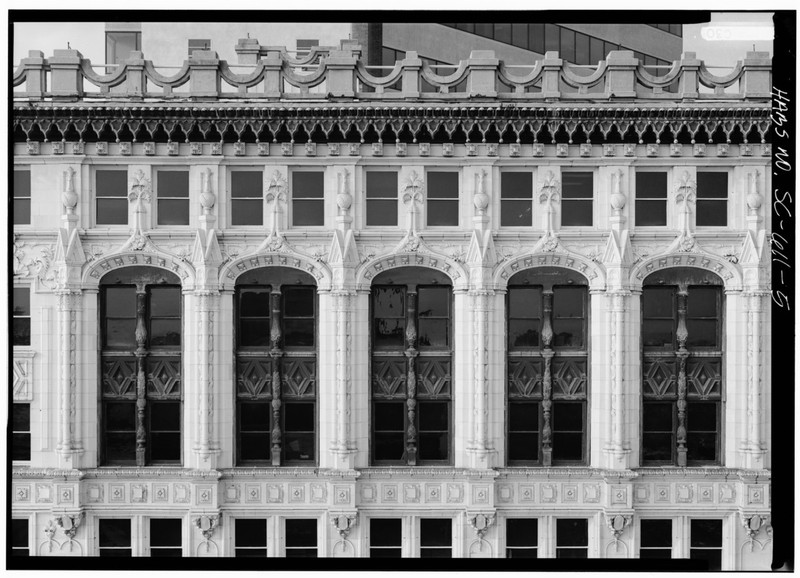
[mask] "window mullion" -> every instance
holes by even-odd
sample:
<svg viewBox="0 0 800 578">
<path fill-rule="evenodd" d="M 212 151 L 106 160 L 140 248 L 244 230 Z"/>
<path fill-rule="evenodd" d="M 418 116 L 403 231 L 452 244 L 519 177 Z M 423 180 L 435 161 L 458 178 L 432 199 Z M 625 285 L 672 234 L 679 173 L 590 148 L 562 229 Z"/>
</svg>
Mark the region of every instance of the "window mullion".
<svg viewBox="0 0 800 578">
<path fill-rule="evenodd" d="M 407 388 L 407 416 L 408 422 L 406 451 L 407 465 L 416 465 L 417 443 L 417 432 L 415 424 L 416 406 L 416 359 L 420 352 L 416 349 L 417 339 L 417 331 L 416 327 L 417 321 L 417 292 L 407 291 L 407 319 L 406 338 L 407 346 L 405 353 L 407 360 L 407 378 L 406 382 Z"/>
<path fill-rule="evenodd" d="M 678 359 L 678 375 L 677 406 L 678 410 L 677 443 L 677 461 L 679 467 L 687 467 L 687 430 L 686 425 L 687 391 L 686 363 L 689 353 L 686 348 L 688 333 L 686 324 L 688 291 L 684 288 L 680 288 L 677 295 L 678 325 L 676 333 L 678 348 L 676 355 Z"/>
<path fill-rule="evenodd" d="M 542 406 L 543 410 L 542 429 L 542 450 L 543 466 L 548 467 L 552 465 L 552 432 L 551 421 L 552 399 L 552 381 L 551 366 L 554 353 L 552 346 L 553 333 L 552 326 L 552 314 L 553 294 L 552 290 L 544 290 L 543 295 L 543 324 L 541 336 L 543 345 L 542 356 L 544 360 L 544 368 L 542 386 Z"/>
<path fill-rule="evenodd" d="M 281 360 L 284 354 L 280 346 L 282 337 L 281 304 L 281 298 L 280 287 L 271 293 L 271 331 L 270 335 L 271 343 L 270 357 L 272 358 L 272 409 L 273 425 L 271 434 L 272 452 L 272 466 L 281 466 L 282 439 L 281 422 Z"/>
<path fill-rule="evenodd" d="M 136 347 L 134 354 L 136 358 L 137 373 L 136 396 L 136 406 L 137 410 L 136 423 L 136 463 L 138 467 L 146 466 L 146 452 L 147 438 L 145 424 L 146 396 L 146 377 L 145 362 L 147 354 L 146 344 L 147 336 L 146 309 L 146 286 L 139 283 L 136 287 L 136 316 L 137 322 L 135 331 Z"/>
</svg>

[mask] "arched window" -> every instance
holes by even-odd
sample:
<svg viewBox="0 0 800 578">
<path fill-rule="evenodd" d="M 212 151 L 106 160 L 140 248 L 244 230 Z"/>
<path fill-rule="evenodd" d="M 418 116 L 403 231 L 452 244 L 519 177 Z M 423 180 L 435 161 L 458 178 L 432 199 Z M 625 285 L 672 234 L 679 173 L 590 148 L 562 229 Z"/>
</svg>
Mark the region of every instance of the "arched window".
<svg viewBox="0 0 800 578">
<path fill-rule="evenodd" d="M 722 379 L 722 280 L 711 272 L 689 268 L 673 268 L 653 273 L 644 280 L 642 295 L 642 461 L 643 465 L 676 464 L 681 467 L 690 464 L 712 464 L 720 462 Z"/>
<path fill-rule="evenodd" d="M 509 465 L 568 465 L 586 463 L 587 441 L 588 293 L 587 280 L 577 273 L 558 268 L 544 267 L 516 273 L 509 281 L 507 292 L 507 332 L 508 338 L 507 377 L 507 460 Z"/>
<path fill-rule="evenodd" d="M 182 403 L 181 367 L 182 299 L 180 281 L 174 273 L 151 267 L 132 267 L 105 274 L 100 284 L 101 366 L 101 463 L 123 465 L 177 464 L 181 462 L 181 425 Z"/>
<path fill-rule="evenodd" d="M 237 436 L 236 453 L 238 465 L 273 465 L 314 464 L 317 458 L 316 398 L 317 394 L 317 308 L 316 282 L 309 274 L 289 268 L 273 267 L 250 271 L 238 277 L 236 285 L 236 367 L 237 395 L 236 430 Z"/>
<path fill-rule="evenodd" d="M 452 290 L 450 279 L 438 271 L 423 268 L 403 267 L 381 273 L 374 280 L 371 297 L 372 338 L 371 401 L 372 462 L 376 464 L 448 464 L 452 462 Z"/>
</svg>

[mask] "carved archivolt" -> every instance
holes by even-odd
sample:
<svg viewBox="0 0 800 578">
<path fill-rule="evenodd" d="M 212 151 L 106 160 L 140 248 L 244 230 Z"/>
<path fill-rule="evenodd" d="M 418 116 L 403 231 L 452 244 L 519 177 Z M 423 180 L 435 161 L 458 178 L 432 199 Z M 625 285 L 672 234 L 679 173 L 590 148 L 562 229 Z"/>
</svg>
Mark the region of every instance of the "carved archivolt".
<svg viewBox="0 0 800 578">
<path fill-rule="evenodd" d="M 670 253 L 659 255 L 643 260 L 632 268 L 630 277 L 632 288 L 639 291 L 646 276 L 655 271 L 673 267 L 694 267 L 711 271 L 723 278 L 725 290 L 740 290 L 742 286 L 742 273 L 738 266 L 722 258 L 706 253 Z"/>
<path fill-rule="evenodd" d="M 393 268 L 414 266 L 421 267 L 426 267 L 438 270 L 445 274 L 452 280 L 454 288 L 467 288 L 469 277 L 468 272 L 462 265 L 453 259 L 444 255 L 427 251 L 423 252 L 416 251 L 421 245 L 414 243 L 413 237 L 406 245 L 405 249 L 395 253 L 380 256 L 374 259 L 364 262 L 356 271 L 355 275 L 357 289 L 369 289 L 374 277 L 382 272 Z"/>
<path fill-rule="evenodd" d="M 257 268 L 275 266 L 288 267 L 300 270 L 311 274 L 317 281 L 318 290 L 326 290 L 331 287 L 332 275 L 329 269 L 324 263 L 316 261 L 312 258 L 289 249 L 286 243 L 276 247 L 279 252 L 259 252 L 238 257 L 223 266 L 220 271 L 220 286 L 224 289 L 233 289 L 237 278 L 247 271 Z"/>
<path fill-rule="evenodd" d="M 562 267 L 575 270 L 587 278 L 591 289 L 605 289 L 606 277 L 605 269 L 599 264 L 577 254 L 560 251 L 549 252 L 543 253 L 524 254 L 514 257 L 498 266 L 493 273 L 494 286 L 498 289 L 505 289 L 510 278 L 517 272 L 538 267 Z"/>
<path fill-rule="evenodd" d="M 180 277 L 185 288 L 194 285 L 195 273 L 193 267 L 188 263 L 168 254 L 159 252 L 158 253 L 126 251 L 126 252 L 103 256 L 87 264 L 84 269 L 82 276 L 82 288 L 87 289 L 98 288 L 100 279 L 108 272 L 125 267 L 146 265 L 168 270 L 176 274 Z"/>
</svg>

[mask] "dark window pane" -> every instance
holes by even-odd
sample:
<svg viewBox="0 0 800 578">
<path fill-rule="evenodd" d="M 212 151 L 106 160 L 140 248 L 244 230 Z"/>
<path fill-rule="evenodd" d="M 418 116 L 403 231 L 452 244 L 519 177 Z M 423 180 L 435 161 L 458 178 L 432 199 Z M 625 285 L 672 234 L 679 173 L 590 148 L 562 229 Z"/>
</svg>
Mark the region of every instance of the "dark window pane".
<svg viewBox="0 0 800 578">
<path fill-rule="evenodd" d="M 270 313 L 270 291 L 268 288 L 260 289 L 246 289 L 242 288 L 239 294 L 239 306 L 240 316 L 247 317 L 269 317 Z"/>
<path fill-rule="evenodd" d="M 583 433 L 569 433 L 553 432 L 553 442 L 552 457 L 554 461 L 581 461 L 583 458 L 583 451 L 582 449 Z"/>
<path fill-rule="evenodd" d="M 636 226 L 665 226 L 667 223 L 667 208 L 666 201 L 656 200 L 641 200 L 637 199 L 635 203 L 636 217 L 635 222 Z"/>
<path fill-rule="evenodd" d="M 12 443 L 13 447 L 12 452 L 12 460 L 17 461 L 27 461 L 31 459 L 31 438 L 30 434 L 19 434 L 15 433 L 12 437 Z"/>
<path fill-rule="evenodd" d="M 709 200 L 698 199 L 696 205 L 696 224 L 699 226 L 727 226 L 727 201 Z"/>
<path fill-rule="evenodd" d="M 673 428 L 673 406 L 671 402 L 663 403 L 653 403 L 649 402 L 644 404 L 643 409 L 643 426 L 645 431 L 663 431 L 670 432 Z"/>
<path fill-rule="evenodd" d="M 369 171 L 366 175 L 366 199 L 381 198 L 386 198 L 397 199 L 397 172 L 389 171 Z"/>
<path fill-rule="evenodd" d="M 170 519 L 150 519 L 150 547 L 180 547 L 182 540 L 182 520 L 178 518 Z"/>
<path fill-rule="evenodd" d="M 666 547 L 671 548 L 672 544 L 672 520 L 666 519 L 643 519 L 641 522 L 641 547 Z"/>
<path fill-rule="evenodd" d="M 298 226 L 320 226 L 324 225 L 324 204 L 323 200 L 294 199 L 293 204 L 293 225 Z"/>
<path fill-rule="evenodd" d="M 368 226 L 396 226 L 398 221 L 397 216 L 397 201 L 393 199 L 392 200 L 368 199 L 366 205 L 366 217 Z"/>
<path fill-rule="evenodd" d="M 643 461 L 661 461 L 668 462 L 673 460 L 673 449 L 675 444 L 671 433 L 653 433 L 645 432 L 643 435 Z"/>
<path fill-rule="evenodd" d="M 553 429 L 560 431 L 581 431 L 583 427 L 583 407 L 581 403 L 557 403 L 553 403 Z"/>
<path fill-rule="evenodd" d="M 598 62 L 605 59 L 605 55 L 603 51 L 603 41 L 594 37 L 590 37 L 590 60 L 589 64 L 596 66 Z"/>
<path fill-rule="evenodd" d="M 538 432 L 526 433 L 511 432 L 509 436 L 508 448 L 510 461 L 528 461 L 533 462 L 538 461 L 539 457 L 538 438 L 539 440 Z"/>
<path fill-rule="evenodd" d="M 260 226 L 263 222 L 263 207 L 261 199 L 252 200 L 248 199 L 233 199 L 231 203 L 231 224 L 244 226 L 253 225 Z"/>
<path fill-rule="evenodd" d="M 561 58 L 566 60 L 572 63 L 576 63 L 575 56 L 575 32 L 566 28 L 561 27 L 561 34 L 560 44 L 561 48 Z"/>
<path fill-rule="evenodd" d="M 639 558 L 644 559 L 671 559 L 672 556 L 671 549 L 652 549 L 640 548 Z"/>
<path fill-rule="evenodd" d="M 403 319 L 374 319 L 373 336 L 375 347 L 391 347 L 402 346 L 404 343 L 405 323 Z"/>
<path fill-rule="evenodd" d="M 127 187 L 127 171 L 123 170 L 99 170 L 95 172 L 96 191 L 97 197 L 123 197 L 127 206 L 127 198 L 128 194 Z"/>
<path fill-rule="evenodd" d="M 127 224 L 128 220 L 128 203 L 127 199 L 119 199 L 97 198 L 97 216 L 96 220 L 98 225 L 108 225 Z"/>
<path fill-rule="evenodd" d="M 135 432 L 127 433 L 107 433 L 105 437 L 105 447 L 106 461 L 110 463 L 119 462 L 131 462 L 135 461 L 135 451 L 136 447 L 135 436 Z"/>
<path fill-rule="evenodd" d="M 27 519 L 13 519 L 12 522 L 11 536 L 10 537 L 12 548 L 29 548 L 29 523 Z M 16 552 L 12 552 L 12 555 L 21 555 Z"/>
<path fill-rule="evenodd" d="M 13 203 L 14 212 L 13 223 L 17 225 L 31 224 L 31 200 L 26 198 L 27 199 L 15 199 Z"/>
<path fill-rule="evenodd" d="M 370 546 L 388 546 L 397 547 L 401 546 L 402 540 L 402 520 L 399 518 L 383 519 L 373 518 L 370 521 Z"/>
<path fill-rule="evenodd" d="M 691 519 L 691 548 L 700 548 L 705 547 L 718 548 L 722 548 L 722 520 L 718 519 Z"/>
<path fill-rule="evenodd" d="M 106 431 L 135 431 L 136 408 L 134 402 L 130 402 L 105 402 L 105 409 Z"/>
<path fill-rule="evenodd" d="M 697 172 L 697 199 L 708 199 L 712 198 L 721 199 L 727 199 L 728 195 L 728 174 L 725 172 Z"/>
<path fill-rule="evenodd" d="M 458 177 L 458 173 L 454 172 L 435 172 L 431 171 L 427 173 L 428 183 L 428 199 L 458 199 L 459 195 Z"/>
<path fill-rule="evenodd" d="M 427 401 L 418 403 L 419 418 L 420 430 L 425 431 L 446 431 L 448 428 L 448 402 L 433 402 Z"/>
<path fill-rule="evenodd" d="M 150 287 L 150 315 L 156 317 L 177 317 L 181 315 L 181 291 L 180 287 Z"/>
<path fill-rule="evenodd" d="M 18 345 L 23 346 L 30 345 L 31 325 L 31 318 L 13 318 L 13 345 Z"/>
<path fill-rule="evenodd" d="M 534 518 L 509 518 L 506 522 L 506 543 L 508 547 L 536 547 L 538 544 L 538 520 Z"/>
<path fill-rule="evenodd" d="M 454 200 L 432 200 L 429 198 L 427 205 L 427 226 L 458 226 L 458 202 Z"/>
<path fill-rule="evenodd" d="M 180 431 L 180 416 L 181 404 L 177 401 L 150 401 L 148 404 L 150 412 L 150 427 L 152 431 Z"/>
<path fill-rule="evenodd" d="M 722 554 L 721 549 L 698 549 L 692 548 L 690 554 L 690 559 L 697 560 L 704 560 L 708 562 L 708 571 L 717 571 L 721 570 L 721 558 Z"/>
<path fill-rule="evenodd" d="M 509 329 L 509 338 L 510 346 L 522 348 L 529 347 L 537 347 L 539 344 L 539 320 L 529 320 L 525 319 L 521 320 L 513 319 L 508 321 Z"/>
<path fill-rule="evenodd" d="M 151 433 L 149 441 L 150 455 L 151 462 L 163 462 L 167 461 L 174 462 L 180 460 L 180 433 Z"/>
<path fill-rule="evenodd" d="M 428 287 L 419 289 L 418 308 L 418 315 L 421 317 L 433 316 L 434 317 L 449 317 L 449 308 L 451 291 L 449 287 L 445 287 L 435 288 Z"/>
<path fill-rule="evenodd" d="M 688 334 L 687 343 L 688 347 L 712 347 L 717 346 L 718 342 L 717 335 L 717 321 L 714 319 L 703 320 L 691 319 L 687 319 L 687 330 Z"/>
<path fill-rule="evenodd" d="M 669 287 L 664 288 L 652 287 L 646 287 L 643 291 L 643 312 L 645 318 L 667 318 L 671 319 L 673 315 L 673 289 Z"/>
<path fill-rule="evenodd" d="M 239 518 L 235 520 L 235 546 L 238 548 L 266 548 L 267 538 L 267 521 L 264 519 L 253 519 Z"/>
<path fill-rule="evenodd" d="M 512 27 L 512 44 L 519 47 L 524 49 L 527 48 L 528 37 L 527 24 L 525 23 L 515 23 L 511 25 Z"/>
<path fill-rule="evenodd" d="M 593 197 L 593 173 L 589 172 L 566 172 L 561 174 L 563 179 L 562 188 L 562 194 L 563 198 L 568 199 L 579 198 L 584 199 Z"/>
<path fill-rule="evenodd" d="M 233 171 L 231 174 L 231 197 L 235 199 L 238 198 L 252 198 L 259 199 L 259 208 L 264 192 L 261 171 Z"/>
<path fill-rule="evenodd" d="M 538 403 L 532 403 L 516 402 L 509 404 L 509 429 L 513 431 L 529 431 L 538 432 Z"/>
<path fill-rule="evenodd" d="M 286 519 L 286 547 L 316 548 L 317 542 L 317 520 L 313 519 Z"/>
<path fill-rule="evenodd" d="M 375 402 L 374 427 L 376 431 L 403 431 L 405 426 L 405 404 L 402 402 L 389 402 L 385 403 Z"/>
<path fill-rule="evenodd" d="M 588 547 L 588 523 L 586 519 L 556 519 L 556 530 L 557 548 L 568 547 Z"/>
<path fill-rule="evenodd" d="M 538 23 L 532 23 L 528 25 L 529 27 L 529 49 L 544 55 L 544 24 Z"/>
<path fill-rule="evenodd" d="M 158 212 L 157 225 L 189 225 L 189 203 L 188 199 L 158 199 L 158 203 L 157 210 Z"/>
<path fill-rule="evenodd" d="M 590 63 L 590 36 L 577 32 L 576 35 L 576 63 L 585 65 Z"/>
<path fill-rule="evenodd" d="M 265 461 L 270 459 L 271 453 L 271 445 L 269 432 L 261 433 L 244 433 L 240 434 L 239 447 L 241 461 Z"/>
<path fill-rule="evenodd" d="M 419 437 L 419 455 L 421 460 L 448 460 L 448 453 L 449 437 L 448 432 L 420 432 Z"/>
<path fill-rule="evenodd" d="M 105 336 L 106 345 L 110 347 L 135 346 L 135 335 L 136 319 L 106 319 L 106 332 Z"/>
<path fill-rule="evenodd" d="M 562 213 L 561 222 L 562 226 L 591 226 L 593 222 L 593 210 L 592 201 L 588 200 L 571 200 L 565 199 L 562 203 Z"/>
<path fill-rule="evenodd" d="M 31 197 L 31 175 L 30 170 L 14 170 L 13 179 L 13 195 L 14 199 L 25 198 Z"/>
<path fill-rule="evenodd" d="M 558 548 L 556 558 L 588 558 L 588 552 L 587 548 Z"/>
<path fill-rule="evenodd" d="M 719 289 L 711 287 L 692 287 L 689 289 L 687 313 L 689 317 L 716 317 L 719 315 L 718 302 L 717 298 L 719 294 Z"/>
<path fill-rule="evenodd" d="M 397 461 L 402 460 L 405 450 L 405 434 L 401 432 L 399 433 L 388 433 L 376 432 L 374 436 L 374 459 L 377 461 Z"/>
<path fill-rule="evenodd" d="M 490 23 L 475 23 L 475 34 L 488 38 L 493 38 L 493 25 Z"/>
<path fill-rule="evenodd" d="M 310 347 L 314 346 L 315 320 L 313 319 L 285 319 L 284 324 L 284 345 L 287 347 Z"/>
<path fill-rule="evenodd" d="M 158 182 L 158 197 L 189 197 L 189 171 L 159 171 L 157 176 Z"/>
<path fill-rule="evenodd" d="M 296 433 L 286 432 L 284 435 L 283 445 L 284 459 L 289 462 L 294 461 L 313 461 L 315 458 L 315 437 L 313 433 Z"/>
<path fill-rule="evenodd" d="M 111 317 L 119 317 L 136 318 L 136 288 L 128 286 L 126 287 L 108 287 L 104 288 L 106 297 L 105 304 L 106 316 Z"/>
<path fill-rule="evenodd" d="M 451 558 L 452 556 L 451 548 L 423 548 L 420 552 L 420 558 Z"/>
<path fill-rule="evenodd" d="M 509 316 L 516 318 L 539 318 L 541 315 L 541 289 L 535 288 L 514 287 L 509 289 Z"/>
<path fill-rule="evenodd" d="M 288 432 L 313 432 L 315 428 L 315 409 L 313 403 L 302 403 L 290 402 L 283 405 L 284 415 L 284 430 Z"/>
<path fill-rule="evenodd" d="M 559 347 L 582 347 L 584 342 L 583 335 L 583 328 L 584 324 L 583 320 L 577 319 L 553 319 L 554 346 Z"/>
<path fill-rule="evenodd" d="M 404 299 L 405 293 L 404 288 L 398 287 L 381 287 L 373 290 L 374 316 L 379 318 L 392 317 L 405 318 L 405 311 Z"/>
<path fill-rule="evenodd" d="M 259 431 L 264 432 L 270 429 L 270 402 L 240 402 L 239 411 L 239 426 L 241 431 Z"/>
<path fill-rule="evenodd" d="M 323 172 L 296 172 L 292 174 L 292 195 L 293 199 L 322 199 L 323 195 Z"/>
<path fill-rule="evenodd" d="M 421 534 L 420 545 L 423 547 L 451 547 L 452 541 L 452 520 L 447 518 L 422 518 L 420 521 L 420 530 Z"/>
<path fill-rule="evenodd" d="M 100 548 L 126 547 L 131 547 L 131 519 L 99 519 L 99 544 Z"/>
<path fill-rule="evenodd" d="M 253 318 L 255 319 L 240 318 L 239 346 L 265 346 L 270 344 L 270 322 L 268 318 L 263 319 Z"/>
<path fill-rule="evenodd" d="M 559 26 L 552 24 L 545 24 L 544 35 L 545 33 L 545 51 L 560 51 L 560 45 Z"/>
<path fill-rule="evenodd" d="M 579 318 L 584 316 L 584 307 L 586 291 L 582 288 L 578 287 L 559 287 L 554 290 L 553 305 L 553 314 L 555 318 L 562 317 Z"/>
<path fill-rule="evenodd" d="M 643 330 L 643 340 L 645 346 L 661 346 L 670 345 L 674 342 L 672 333 L 674 324 L 672 320 L 648 320 L 645 324 Z"/>
<path fill-rule="evenodd" d="M 501 226 L 532 226 L 532 200 L 504 200 L 501 201 Z"/>
<path fill-rule="evenodd" d="M 293 287 L 284 289 L 284 315 L 287 317 L 313 317 L 314 313 L 315 289 L 311 287 Z"/>
<path fill-rule="evenodd" d="M 449 320 L 441 320 L 419 319 L 419 332 L 418 345 L 421 347 L 445 347 L 449 344 L 448 333 Z"/>
<path fill-rule="evenodd" d="M 181 319 L 152 319 L 150 325 L 150 342 L 151 346 L 179 346 L 181 335 Z"/>
</svg>

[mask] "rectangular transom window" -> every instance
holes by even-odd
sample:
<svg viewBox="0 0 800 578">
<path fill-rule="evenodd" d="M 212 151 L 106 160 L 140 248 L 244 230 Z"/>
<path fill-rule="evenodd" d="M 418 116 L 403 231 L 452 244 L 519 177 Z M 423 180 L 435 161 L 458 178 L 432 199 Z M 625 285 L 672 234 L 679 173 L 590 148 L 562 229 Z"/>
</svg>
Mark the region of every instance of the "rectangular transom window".
<svg viewBox="0 0 800 578">
<path fill-rule="evenodd" d="M 641 558 L 672 558 L 672 520 L 668 519 L 642 519 L 640 529 L 641 530 L 639 556 Z"/>
<path fill-rule="evenodd" d="M 190 204 L 189 199 L 189 170 L 158 170 L 156 175 L 157 191 L 157 224 L 172 226 L 189 225 Z"/>
<path fill-rule="evenodd" d="M 506 522 L 506 558 L 538 558 L 538 519 L 534 518 L 509 518 Z"/>
<path fill-rule="evenodd" d="M 556 519 L 556 558 L 588 558 L 588 519 Z"/>
<path fill-rule="evenodd" d="M 31 223 L 31 173 L 29 168 L 14 168 L 13 193 L 13 199 L 14 225 L 22 225 Z"/>
<path fill-rule="evenodd" d="M 183 521 L 179 518 L 152 518 L 149 520 L 150 532 L 150 537 L 149 544 L 151 557 L 182 557 L 182 527 Z"/>
<path fill-rule="evenodd" d="M 459 177 L 458 172 L 427 171 L 427 226 L 457 226 L 459 222 Z"/>
<path fill-rule="evenodd" d="M 324 173 L 320 171 L 294 171 L 292 175 L 292 226 L 324 226 Z"/>
<path fill-rule="evenodd" d="M 30 297 L 30 289 L 26 287 L 13 287 L 13 300 L 12 304 L 13 310 L 13 324 L 12 329 L 14 346 L 26 346 L 30 345 L 31 320 Z"/>
<path fill-rule="evenodd" d="M 12 523 L 10 540 L 11 546 L 11 556 L 15 556 L 26 557 L 30 555 L 29 550 L 29 523 L 28 519 L 12 519 Z"/>
<path fill-rule="evenodd" d="M 118 169 L 97 169 L 95 173 L 96 225 L 124 225 L 128 223 L 127 171 Z"/>
<path fill-rule="evenodd" d="M 237 518 L 235 521 L 235 545 L 234 549 L 235 557 L 267 557 L 267 519 L 253 518 Z"/>
<path fill-rule="evenodd" d="M 370 533 L 369 538 L 371 558 L 398 558 L 402 557 L 402 519 L 398 518 L 370 518 Z"/>
<path fill-rule="evenodd" d="M 102 557 L 132 557 L 131 534 L 131 519 L 99 519 L 98 524 L 98 537 L 99 555 Z"/>
<path fill-rule="evenodd" d="M 12 403 L 12 460 L 17 461 L 29 461 L 31 458 L 31 438 L 30 415 L 30 403 Z"/>
<path fill-rule="evenodd" d="M 667 172 L 651 172 L 636 172 L 635 226 L 666 226 L 667 222 Z"/>
<path fill-rule="evenodd" d="M 727 226 L 728 185 L 728 172 L 704 172 L 698 171 L 697 178 L 696 221 L 696 226 Z"/>
<path fill-rule="evenodd" d="M 692 519 L 690 533 L 690 559 L 701 560 L 707 560 L 709 571 L 721 570 L 722 552 L 722 520 L 718 519 Z"/>
<path fill-rule="evenodd" d="M 592 172 L 562 172 L 562 193 L 561 226 L 591 226 L 593 222 L 593 197 L 594 189 Z"/>
<path fill-rule="evenodd" d="M 290 518 L 285 520 L 285 557 L 306 557 L 317 558 L 317 519 L 300 519 Z"/>
<path fill-rule="evenodd" d="M 397 210 L 398 206 L 398 195 L 397 172 L 391 171 L 366 171 L 366 226 L 396 226 L 398 222 Z"/>
<path fill-rule="evenodd" d="M 263 224 L 263 175 L 261 170 L 235 170 L 230 173 L 231 207 L 231 226 L 259 226 Z"/>
<path fill-rule="evenodd" d="M 532 172 L 515 172 L 507 171 L 501 173 L 501 226 L 532 226 L 533 193 Z"/>
<path fill-rule="evenodd" d="M 420 521 L 420 558 L 452 558 L 452 520 L 448 518 L 422 518 Z"/>
</svg>

